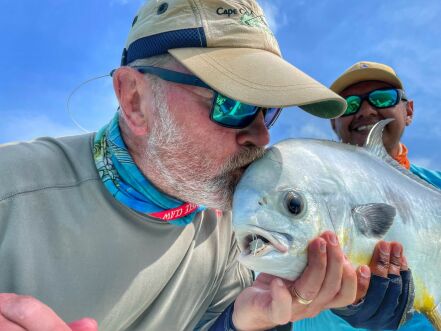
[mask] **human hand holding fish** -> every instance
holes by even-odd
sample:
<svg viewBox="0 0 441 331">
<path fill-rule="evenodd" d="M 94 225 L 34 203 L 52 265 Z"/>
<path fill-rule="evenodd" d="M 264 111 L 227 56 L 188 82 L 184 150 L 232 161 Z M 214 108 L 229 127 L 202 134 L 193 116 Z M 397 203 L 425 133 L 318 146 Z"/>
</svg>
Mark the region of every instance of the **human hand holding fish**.
<svg viewBox="0 0 441 331">
<path fill-rule="evenodd" d="M 401 325 L 403 321 L 410 319 L 412 315 L 413 287 L 411 272 L 408 268 L 407 260 L 403 252 L 403 248 L 401 244 L 396 242 L 391 242 L 379 241 L 375 247 L 369 267 L 364 266 L 359 268 L 358 279 L 357 297 L 354 304 L 338 309 L 332 309 L 333 312 L 345 320 L 354 327 L 368 329 L 395 329 Z M 362 274 L 363 268 L 366 268 Z"/>
<path fill-rule="evenodd" d="M 245 290 L 236 301 L 233 318 L 233 322 L 238 330 L 255 330 L 268 329 L 276 325 L 311 317 L 315 316 L 324 309 L 339 307 L 357 303 L 365 297 L 368 291 L 371 274 L 387 280 L 390 275 L 400 276 L 400 272 L 408 269 L 406 259 L 403 254 L 403 248 L 401 243 L 380 241 L 375 247 L 369 267 L 364 265 L 357 269 L 356 283 L 354 287 L 354 269 L 344 256 L 333 233 L 326 232 L 309 243 L 308 250 L 308 265 L 302 275 L 296 281 L 290 281 L 271 275 L 263 273 L 259 274 L 253 286 Z M 391 306 L 389 315 L 384 318 L 390 318 L 395 308 Z M 251 306 L 257 303 L 257 307 Z M 361 323 L 366 321 L 356 321 Z M 242 324 L 247 326 L 242 328 Z"/>
<path fill-rule="evenodd" d="M 391 242 L 379 241 L 375 247 L 369 266 L 363 265 L 357 268 L 357 291 L 356 298 L 353 304 L 359 303 L 367 294 L 372 274 L 373 275 L 387 279 L 389 275 L 393 275 L 400 276 L 400 272 L 403 271 L 408 270 L 407 261 L 404 255 L 402 245 L 397 242 Z"/>
<path fill-rule="evenodd" d="M 98 331 L 98 327 L 96 321 L 90 318 L 85 318 L 69 323 L 64 323 L 58 315 L 51 309 L 40 301 L 30 296 L 18 295 L 10 293 L 0 293 L 0 330 L 5 331 L 55 331 Z"/>
<path fill-rule="evenodd" d="M 346 306 L 354 302 L 357 288 L 357 276 L 354 268 L 345 258 L 342 250 L 334 233 L 327 231 L 310 242 L 308 246 L 308 264 L 301 276 L 294 281 L 283 280 L 275 276 L 263 273 L 259 275 L 253 285 L 242 292 L 235 301 L 233 317 L 233 323 L 238 330 L 259 330 L 268 329 L 280 324 L 314 316 L 324 309 Z M 305 300 L 313 300 L 307 305 L 300 303 L 298 296 L 300 296 Z"/>
</svg>

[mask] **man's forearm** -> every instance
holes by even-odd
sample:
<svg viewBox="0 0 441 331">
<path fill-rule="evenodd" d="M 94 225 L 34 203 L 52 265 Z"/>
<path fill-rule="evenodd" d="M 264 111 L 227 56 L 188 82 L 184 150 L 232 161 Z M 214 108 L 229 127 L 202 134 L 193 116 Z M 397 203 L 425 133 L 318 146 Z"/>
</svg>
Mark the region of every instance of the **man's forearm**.
<svg viewBox="0 0 441 331">
<path fill-rule="evenodd" d="M 210 327 L 209 331 L 237 331 L 233 323 L 232 318 L 233 313 L 234 309 L 234 301 L 219 317 L 215 322 L 211 328 Z M 267 331 L 290 331 L 292 328 L 292 323 L 287 323 L 287 324 L 273 328 L 272 329 Z"/>
</svg>

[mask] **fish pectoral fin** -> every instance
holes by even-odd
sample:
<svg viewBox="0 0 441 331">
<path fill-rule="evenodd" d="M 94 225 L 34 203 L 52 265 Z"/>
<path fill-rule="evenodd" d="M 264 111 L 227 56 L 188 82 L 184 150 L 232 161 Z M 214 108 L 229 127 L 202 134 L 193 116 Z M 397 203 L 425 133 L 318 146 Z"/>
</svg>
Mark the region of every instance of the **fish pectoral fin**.
<svg viewBox="0 0 441 331">
<path fill-rule="evenodd" d="M 363 235 L 367 237 L 371 237 L 380 238 L 384 236 L 390 228 L 392 226 L 394 218 L 396 214 L 396 210 L 393 206 L 383 203 L 371 203 L 356 206 L 352 210 L 352 216 L 356 227 L 359 232 Z"/>
</svg>

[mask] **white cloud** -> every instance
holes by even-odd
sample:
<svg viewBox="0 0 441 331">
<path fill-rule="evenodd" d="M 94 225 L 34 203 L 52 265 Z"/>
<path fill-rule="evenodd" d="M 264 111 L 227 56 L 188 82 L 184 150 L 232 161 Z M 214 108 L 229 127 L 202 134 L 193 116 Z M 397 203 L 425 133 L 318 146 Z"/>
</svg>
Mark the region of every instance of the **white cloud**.
<svg viewBox="0 0 441 331">
<path fill-rule="evenodd" d="M 111 119 L 118 106 L 117 100 L 113 92 L 112 79 L 98 79 L 89 81 L 87 84 L 82 83 L 80 84 L 81 88 L 73 89 L 74 93 L 69 94 L 70 98 L 70 114 L 66 114 L 72 119 L 71 122 L 76 122 L 82 127 L 89 131 L 95 131 L 97 130 Z M 64 98 L 68 101 L 68 96 Z"/>
<path fill-rule="evenodd" d="M 274 34 L 276 34 L 279 29 L 287 23 L 287 17 L 285 13 L 281 12 L 280 8 L 274 1 L 266 0 L 259 0 L 258 2 L 265 14 L 265 17 L 270 27 Z"/>
<path fill-rule="evenodd" d="M 425 168 L 431 169 L 435 169 L 439 168 L 439 166 L 437 167 L 436 168 L 434 160 L 429 158 L 423 157 L 418 157 L 414 158 L 411 158 L 411 163 Z"/>
<path fill-rule="evenodd" d="M 329 139 L 329 135 L 325 132 L 323 131 L 322 127 L 317 126 L 312 123 L 307 123 L 301 127 L 299 131 L 299 135 L 302 137 L 310 138 L 323 139 Z"/>
<path fill-rule="evenodd" d="M 58 100 L 51 107 L 44 109 L 0 109 L 0 117 L 3 119 L 0 122 L 0 143 L 15 141 L 31 140 L 43 136 L 47 136 L 58 137 L 96 131 L 104 125 L 107 124 L 114 115 L 118 106 L 118 103 L 112 90 L 112 81 L 109 79 L 99 79 L 86 84 L 79 89 L 74 89 L 75 92 L 71 95 L 70 114 L 67 113 L 66 103 L 70 94 L 64 91 L 46 90 L 46 98 L 49 100 Z M 51 110 L 52 107 L 56 107 L 56 111 Z"/>
<path fill-rule="evenodd" d="M 9 114 L 16 114 L 14 115 L 2 115 L 2 120 L 0 124 L 0 143 L 3 143 L 11 141 L 22 141 L 31 140 L 43 136 L 66 136 L 81 133 L 81 131 L 73 126 L 70 126 L 57 122 L 41 112 L 23 113 L 16 115 L 18 111 L 2 111 L 2 113 Z M 34 115 L 36 114 L 42 114 L 40 115 Z"/>
</svg>

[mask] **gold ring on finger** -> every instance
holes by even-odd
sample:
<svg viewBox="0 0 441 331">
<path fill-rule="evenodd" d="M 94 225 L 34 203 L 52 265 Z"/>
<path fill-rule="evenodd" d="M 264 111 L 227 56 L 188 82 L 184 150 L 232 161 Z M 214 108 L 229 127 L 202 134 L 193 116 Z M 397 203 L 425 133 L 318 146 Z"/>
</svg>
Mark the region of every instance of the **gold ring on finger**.
<svg viewBox="0 0 441 331">
<path fill-rule="evenodd" d="M 300 295 L 294 286 L 293 287 L 293 294 L 295 295 L 296 299 L 297 302 L 303 305 L 309 305 L 313 300 L 314 299 L 307 300 L 309 299 L 306 299 Z"/>
</svg>

